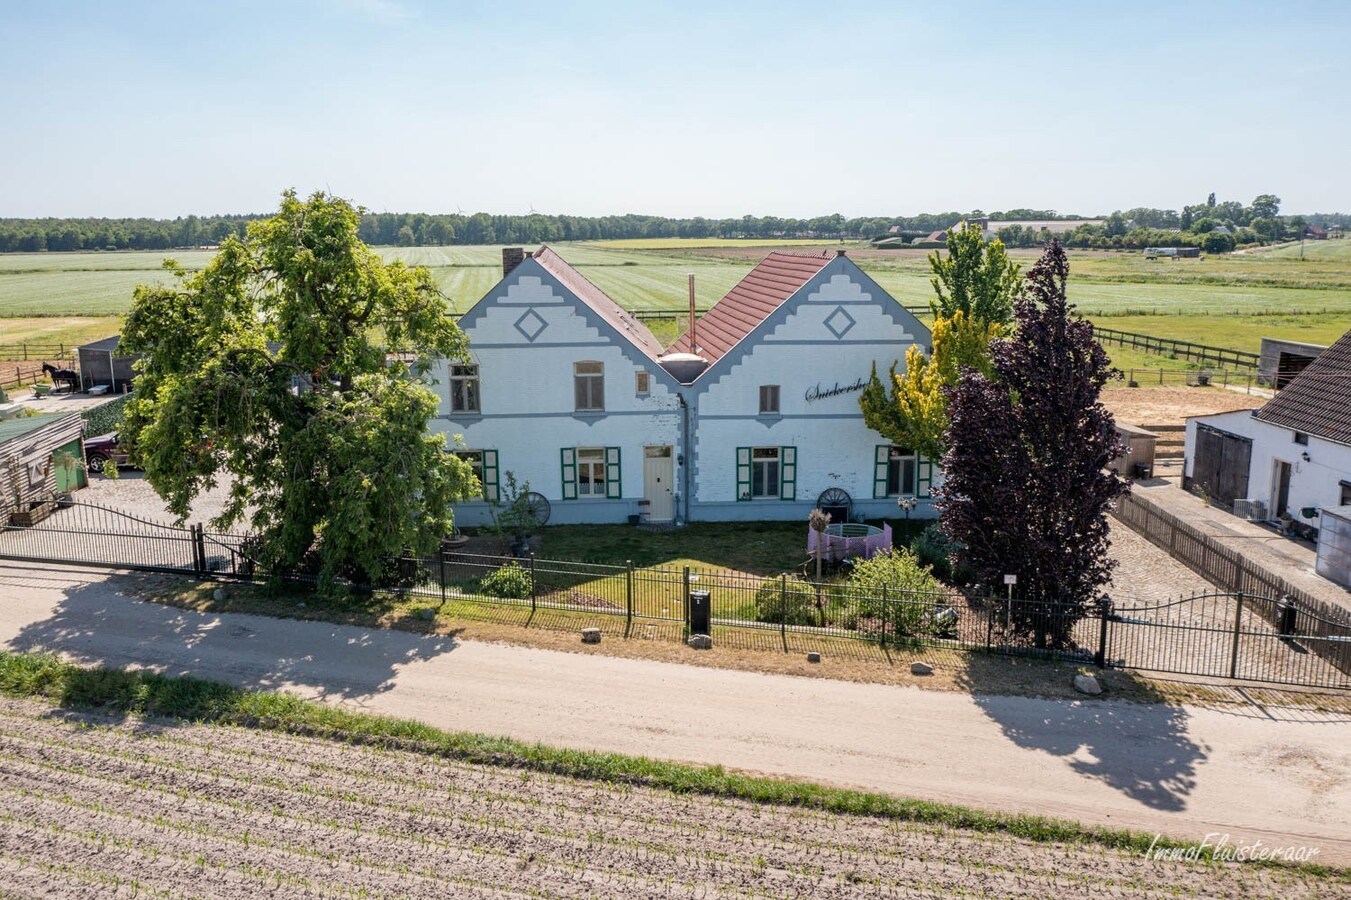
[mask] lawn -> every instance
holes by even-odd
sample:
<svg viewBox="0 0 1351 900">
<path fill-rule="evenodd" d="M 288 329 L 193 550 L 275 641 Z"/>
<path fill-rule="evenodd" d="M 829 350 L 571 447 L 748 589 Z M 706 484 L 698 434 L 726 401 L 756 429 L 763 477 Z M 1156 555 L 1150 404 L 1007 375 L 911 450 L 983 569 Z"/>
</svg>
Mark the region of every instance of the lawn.
<svg viewBox="0 0 1351 900">
<path fill-rule="evenodd" d="M 0 319 L 0 344 L 6 345 L 22 343 L 61 344 L 74 346 L 98 340 L 117 334 L 122 326 L 120 317 L 41 316 L 37 317 Z"/>
</svg>

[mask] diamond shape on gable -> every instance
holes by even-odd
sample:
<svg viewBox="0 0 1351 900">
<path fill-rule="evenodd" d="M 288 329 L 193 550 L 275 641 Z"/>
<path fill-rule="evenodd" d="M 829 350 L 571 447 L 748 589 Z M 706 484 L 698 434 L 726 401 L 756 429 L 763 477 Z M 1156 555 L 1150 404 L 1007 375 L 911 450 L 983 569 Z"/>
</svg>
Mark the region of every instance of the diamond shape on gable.
<svg viewBox="0 0 1351 900">
<path fill-rule="evenodd" d="M 837 306 L 825 320 L 824 323 L 828 330 L 838 339 L 843 338 L 855 325 L 856 321 L 843 306 Z"/>
<path fill-rule="evenodd" d="M 533 343 L 546 328 L 549 323 L 532 308 L 528 310 L 519 317 L 514 324 L 517 331 L 529 342 Z"/>
</svg>

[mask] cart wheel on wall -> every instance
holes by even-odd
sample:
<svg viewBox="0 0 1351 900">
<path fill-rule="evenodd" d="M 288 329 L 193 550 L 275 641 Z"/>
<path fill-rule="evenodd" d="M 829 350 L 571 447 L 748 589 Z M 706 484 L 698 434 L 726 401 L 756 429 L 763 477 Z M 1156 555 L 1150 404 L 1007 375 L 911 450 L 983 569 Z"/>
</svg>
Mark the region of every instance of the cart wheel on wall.
<svg viewBox="0 0 1351 900">
<path fill-rule="evenodd" d="M 852 509 L 852 498 L 847 492 L 840 488 L 833 487 L 825 490 L 817 498 L 816 507 L 831 515 L 831 522 L 837 524 L 849 522 Z"/>
<path fill-rule="evenodd" d="M 537 526 L 542 526 L 548 523 L 551 512 L 551 506 L 546 497 L 539 493 L 531 491 L 526 493 L 523 497 L 525 508 Z"/>
</svg>

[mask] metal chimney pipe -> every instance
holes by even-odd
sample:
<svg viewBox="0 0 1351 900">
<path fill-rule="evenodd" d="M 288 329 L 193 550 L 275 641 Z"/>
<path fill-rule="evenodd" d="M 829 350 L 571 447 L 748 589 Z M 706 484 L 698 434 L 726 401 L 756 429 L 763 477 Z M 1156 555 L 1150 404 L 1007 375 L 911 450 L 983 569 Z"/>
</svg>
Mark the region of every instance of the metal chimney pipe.
<svg viewBox="0 0 1351 900">
<path fill-rule="evenodd" d="M 690 353 L 698 353 L 696 322 L 695 285 L 695 275 L 691 272 L 688 276 L 689 313 Z"/>
</svg>

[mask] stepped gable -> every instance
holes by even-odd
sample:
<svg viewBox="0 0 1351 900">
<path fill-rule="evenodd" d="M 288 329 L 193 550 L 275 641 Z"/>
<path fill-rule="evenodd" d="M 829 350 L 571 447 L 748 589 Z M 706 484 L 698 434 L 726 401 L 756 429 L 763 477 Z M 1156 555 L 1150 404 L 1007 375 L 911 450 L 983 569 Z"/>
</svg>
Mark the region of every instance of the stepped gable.
<svg viewBox="0 0 1351 900">
<path fill-rule="evenodd" d="M 696 353 L 711 363 L 717 361 L 799 290 L 815 275 L 834 258 L 835 254 L 805 254 L 776 251 L 771 253 L 736 285 L 732 290 L 697 321 L 696 334 L 698 349 L 692 348 L 688 331 L 675 341 L 667 351 L 671 353 Z"/>
<path fill-rule="evenodd" d="M 661 344 L 643 324 L 565 261 L 551 248 L 544 246 L 533 253 L 531 257 L 570 291 L 651 359 L 655 362 L 663 351 Z"/>
</svg>

